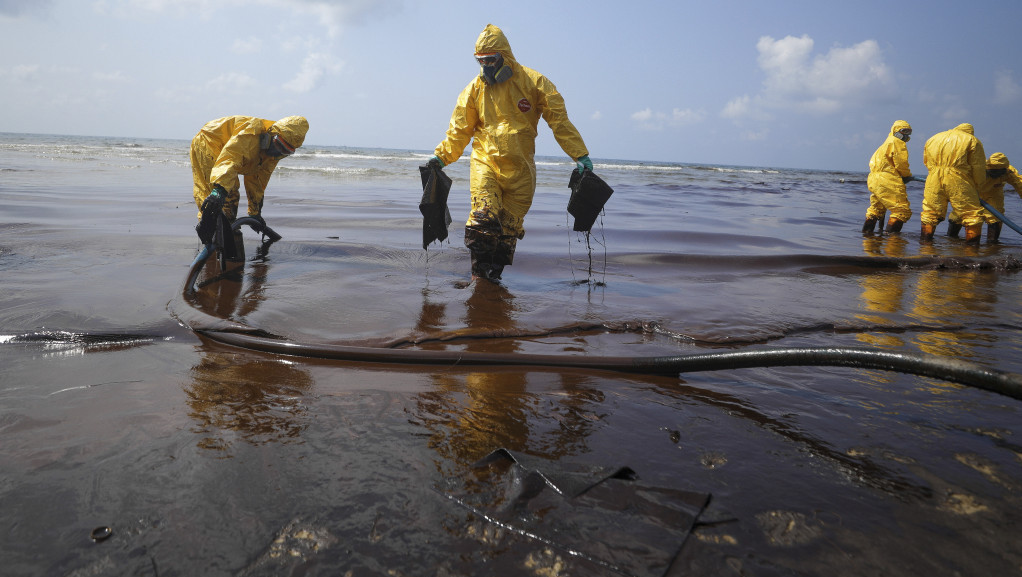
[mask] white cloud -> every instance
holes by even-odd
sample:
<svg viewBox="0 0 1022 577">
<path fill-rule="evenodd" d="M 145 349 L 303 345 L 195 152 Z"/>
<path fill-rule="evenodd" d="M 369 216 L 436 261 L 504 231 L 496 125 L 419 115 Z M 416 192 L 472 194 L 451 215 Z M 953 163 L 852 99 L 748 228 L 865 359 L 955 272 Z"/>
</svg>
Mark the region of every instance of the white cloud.
<svg viewBox="0 0 1022 577">
<path fill-rule="evenodd" d="M 596 111 L 589 117 L 593 120 L 598 121 L 602 119 L 602 114 L 600 111 Z"/>
<path fill-rule="evenodd" d="M 16 80 L 22 82 L 32 82 L 37 79 L 39 70 L 38 65 L 16 65 L 11 71 L 11 76 Z"/>
<path fill-rule="evenodd" d="M 158 88 L 155 92 L 155 96 L 162 101 L 174 104 L 179 104 L 207 100 L 211 94 L 220 95 L 229 95 L 233 96 L 253 93 L 259 87 L 259 83 L 249 75 L 237 72 L 230 72 L 218 76 L 200 85 L 180 85 L 169 88 L 165 87 Z"/>
<path fill-rule="evenodd" d="M 962 120 L 970 117 L 970 112 L 968 108 L 958 103 L 949 103 L 940 113 L 941 119 L 951 124 L 959 124 L 963 122 L 967 122 L 967 120 Z"/>
<path fill-rule="evenodd" d="M 765 119 L 769 109 L 787 109 L 823 115 L 833 114 L 848 108 L 883 100 L 894 96 L 894 84 L 891 72 L 876 41 L 866 40 L 847 48 L 835 46 L 825 54 L 814 54 L 814 40 L 806 34 L 800 37 L 787 36 L 778 40 L 768 36 L 761 37 L 757 43 L 758 63 L 765 76 L 762 92 L 754 96 L 747 95 L 733 99 L 726 104 L 720 114 L 737 122 L 744 118 Z"/>
<path fill-rule="evenodd" d="M 231 47 L 231 51 L 237 54 L 243 55 L 257 53 L 261 49 L 262 43 L 260 38 L 253 36 L 246 38 L 239 38 L 235 40 Z"/>
<path fill-rule="evenodd" d="M 773 116 L 767 112 L 761 96 L 752 97 L 748 95 L 744 95 L 728 102 L 720 112 L 720 116 L 724 118 L 730 119 L 737 124 L 742 124 L 745 120 L 754 121 L 767 121 L 772 120 Z"/>
<path fill-rule="evenodd" d="M 331 55 L 323 53 L 312 53 L 307 56 L 303 62 L 301 68 L 295 77 L 284 85 L 284 89 L 300 93 L 308 93 L 317 87 L 324 76 L 329 73 L 336 73 L 342 68 L 342 64 L 337 62 Z"/>
<path fill-rule="evenodd" d="M 257 88 L 258 84 L 256 80 L 246 74 L 242 73 L 231 72 L 223 74 L 207 82 L 205 88 L 206 92 L 229 93 L 247 93 Z"/>
<path fill-rule="evenodd" d="M 128 79 L 123 72 L 118 70 L 113 72 L 93 72 L 93 78 L 104 83 L 109 83 L 113 82 L 122 83 L 127 81 Z"/>
<path fill-rule="evenodd" d="M 290 4 L 296 9 L 300 11 L 313 14 L 327 30 L 330 36 L 336 36 L 342 27 L 348 23 L 360 21 L 366 17 L 380 13 L 388 14 L 397 10 L 401 4 L 400 0 L 298 0 Z M 279 0 L 261 0 L 266 3 L 278 4 Z"/>
<path fill-rule="evenodd" d="M 647 107 L 646 109 L 636 112 L 631 115 L 631 118 L 639 122 L 648 122 L 652 118 L 653 114 L 651 108 Z"/>
<path fill-rule="evenodd" d="M 998 104 L 1010 104 L 1019 101 L 1022 97 L 1022 86 L 1015 82 L 1010 71 L 998 71 L 995 76 L 994 89 L 994 102 Z"/>
<path fill-rule="evenodd" d="M 812 56 L 814 41 L 807 35 L 797 38 L 790 36 L 777 40 L 767 36 L 761 38 L 757 44 L 760 68 L 768 75 L 764 83 L 764 96 L 771 105 L 825 113 L 832 113 L 847 107 L 884 98 L 892 94 L 893 86 L 892 75 L 875 40 L 866 40 L 848 48 L 834 47 L 827 54 Z"/>
<path fill-rule="evenodd" d="M 662 130 L 667 127 L 675 127 L 697 123 L 701 121 L 706 114 L 702 111 L 697 111 L 690 109 L 684 109 L 674 108 L 670 114 L 659 111 L 654 111 L 648 107 L 646 109 L 635 112 L 631 115 L 631 119 L 637 122 L 640 128 L 646 130 Z"/>
<path fill-rule="evenodd" d="M 736 98 L 728 102 L 720 114 L 723 118 L 739 119 L 750 115 L 751 107 L 749 95 L 744 95 L 744 96 Z"/>
<path fill-rule="evenodd" d="M 677 108 L 673 109 L 670 122 L 672 126 L 678 126 L 692 124 L 700 122 L 704 118 L 705 114 L 703 111 L 697 111 L 690 109 L 680 109 Z"/>
</svg>

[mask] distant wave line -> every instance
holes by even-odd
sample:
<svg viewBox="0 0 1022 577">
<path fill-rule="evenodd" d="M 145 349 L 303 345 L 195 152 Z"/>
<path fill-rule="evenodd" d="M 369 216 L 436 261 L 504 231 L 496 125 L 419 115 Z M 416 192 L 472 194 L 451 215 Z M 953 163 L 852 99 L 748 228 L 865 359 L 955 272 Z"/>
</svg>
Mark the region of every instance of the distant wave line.
<svg viewBox="0 0 1022 577">
<path fill-rule="evenodd" d="M 296 166 L 292 165 L 288 166 L 280 165 L 277 170 L 286 172 L 290 171 L 299 172 L 316 172 L 361 175 L 376 174 L 388 176 L 394 173 L 370 167 L 341 167 L 319 166 Z"/>
</svg>

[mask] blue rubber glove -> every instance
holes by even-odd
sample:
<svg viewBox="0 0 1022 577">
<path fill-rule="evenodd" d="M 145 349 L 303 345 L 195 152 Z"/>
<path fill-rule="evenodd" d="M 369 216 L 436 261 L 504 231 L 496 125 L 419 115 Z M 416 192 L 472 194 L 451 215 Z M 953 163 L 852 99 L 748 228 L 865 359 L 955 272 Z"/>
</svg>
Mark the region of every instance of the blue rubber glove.
<svg viewBox="0 0 1022 577">
<path fill-rule="evenodd" d="M 429 163 L 434 163 L 438 164 L 440 168 L 444 168 L 445 164 L 438 156 L 434 155 L 430 159 Z"/>
<path fill-rule="evenodd" d="M 583 155 L 576 160 L 577 165 L 579 173 L 582 173 L 586 169 L 593 171 L 593 164 L 588 155 Z"/>
<path fill-rule="evenodd" d="M 209 211 L 214 214 L 221 210 L 227 197 L 227 192 L 220 184 L 214 184 L 210 193 L 201 205 L 200 210 L 204 212 L 209 208 Z"/>
</svg>

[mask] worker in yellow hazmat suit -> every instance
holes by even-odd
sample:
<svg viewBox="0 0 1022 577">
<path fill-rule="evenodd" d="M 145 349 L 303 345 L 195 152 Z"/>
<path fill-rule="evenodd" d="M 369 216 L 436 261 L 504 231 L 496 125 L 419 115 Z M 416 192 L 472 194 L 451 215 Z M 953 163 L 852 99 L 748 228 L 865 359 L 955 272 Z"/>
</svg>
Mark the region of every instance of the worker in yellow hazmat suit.
<svg viewBox="0 0 1022 577">
<path fill-rule="evenodd" d="M 925 142 L 923 160 L 929 172 L 926 180 L 921 215 L 921 238 L 931 240 L 937 224 L 945 218 L 949 201 L 958 219 L 966 229 L 966 242 L 979 242 L 984 220 L 984 211 L 979 203 L 978 189 L 986 177 L 986 156 L 981 142 L 974 135 L 972 124 L 963 123 L 950 130 L 936 134 Z"/>
<path fill-rule="evenodd" d="M 887 232 L 899 232 L 912 215 L 910 204 L 906 191 L 906 183 L 913 178 L 909 166 L 909 156 L 906 144 L 910 139 L 912 129 L 908 122 L 900 119 L 893 123 L 890 133 L 883 143 L 874 153 L 869 162 L 870 171 L 867 180 L 867 186 L 871 193 L 870 204 L 867 210 L 862 232 L 871 232 L 879 219 L 883 218 L 889 209 L 891 214 L 886 226 Z"/>
<path fill-rule="evenodd" d="M 203 204 L 214 190 L 221 199 L 223 213 L 232 221 L 236 218 L 240 199 L 240 184 L 239 175 L 244 177 L 248 216 L 262 220 L 261 213 L 265 191 L 271 175 L 281 159 L 292 154 L 303 144 L 309 128 L 309 122 L 302 116 L 291 116 L 275 121 L 245 116 L 229 116 L 210 121 L 204 125 L 192 141 L 190 153 L 194 185 L 193 194 L 201 220 Z"/>
<path fill-rule="evenodd" d="M 991 155 L 986 164 L 986 179 L 979 189 L 979 197 L 1003 215 L 1005 214 L 1004 195 L 1004 184 L 1010 184 L 1018 195 L 1022 199 L 1022 178 L 1016 168 L 1011 165 L 1005 154 L 997 152 Z M 987 242 L 998 242 L 1003 223 L 987 211 L 983 211 L 987 224 Z"/>
<path fill-rule="evenodd" d="M 522 65 L 515 60 L 508 41 L 500 28 L 488 23 L 475 44 L 475 56 L 481 67 L 481 72 L 459 95 L 444 141 L 437 146 L 430 162 L 443 167 L 459 159 L 468 143 L 472 141 L 470 175 L 471 211 L 465 228 L 465 243 L 472 254 L 472 276 L 498 280 L 505 265 L 511 265 L 517 241 L 525 236 L 524 218 L 531 206 L 536 187 L 535 142 L 539 117 L 545 119 L 562 150 L 582 167 L 592 170 L 587 148 L 577 130 L 568 118 L 563 99 L 552 82 L 536 71 Z"/>
</svg>

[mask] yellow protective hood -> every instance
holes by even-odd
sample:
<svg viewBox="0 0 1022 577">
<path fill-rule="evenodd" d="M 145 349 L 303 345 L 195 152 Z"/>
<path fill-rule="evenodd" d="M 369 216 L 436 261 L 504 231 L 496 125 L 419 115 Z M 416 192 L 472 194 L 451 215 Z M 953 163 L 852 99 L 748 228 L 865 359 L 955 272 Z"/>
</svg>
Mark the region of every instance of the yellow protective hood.
<svg viewBox="0 0 1022 577">
<path fill-rule="evenodd" d="M 972 125 L 968 123 L 963 123 L 957 126 L 956 126 L 954 130 L 960 130 L 966 132 L 971 135 L 974 135 L 974 129 Z"/>
<path fill-rule="evenodd" d="M 894 122 L 894 123 L 891 129 L 891 136 L 902 130 L 907 129 L 911 130 L 911 125 L 906 121 L 902 120 L 898 120 Z"/>
<path fill-rule="evenodd" d="M 1008 158 L 1003 153 L 997 152 L 992 154 L 986 162 L 986 169 L 993 169 L 1008 168 L 1010 165 Z"/>
<path fill-rule="evenodd" d="M 295 148 L 300 147 L 304 142 L 307 133 L 309 129 L 309 124 L 305 117 L 299 116 L 289 116 L 274 122 L 269 131 L 279 134 L 288 144 Z"/>
<path fill-rule="evenodd" d="M 491 54 L 495 52 L 500 53 L 503 57 L 505 61 L 513 61 L 514 57 L 508 41 L 506 37 L 500 28 L 488 23 L 477 39 L 475 46 L 475 54 Z"/>
</svg>

